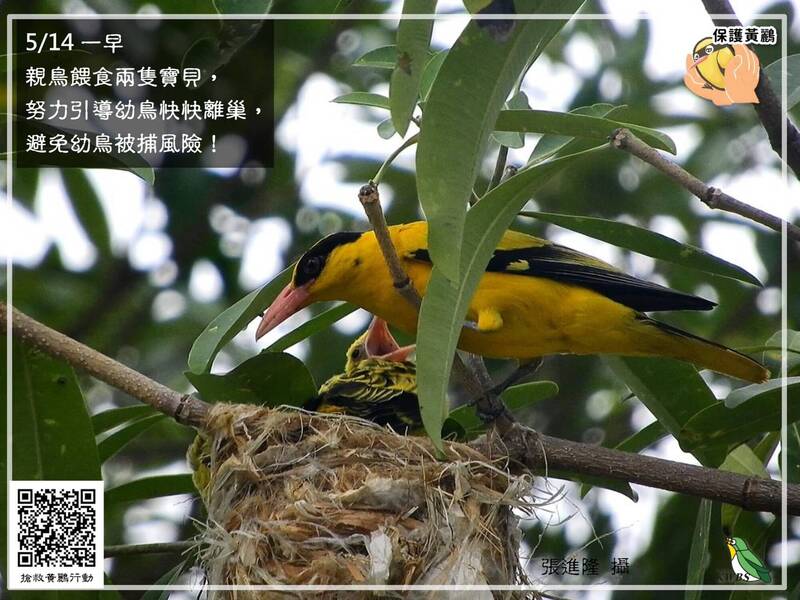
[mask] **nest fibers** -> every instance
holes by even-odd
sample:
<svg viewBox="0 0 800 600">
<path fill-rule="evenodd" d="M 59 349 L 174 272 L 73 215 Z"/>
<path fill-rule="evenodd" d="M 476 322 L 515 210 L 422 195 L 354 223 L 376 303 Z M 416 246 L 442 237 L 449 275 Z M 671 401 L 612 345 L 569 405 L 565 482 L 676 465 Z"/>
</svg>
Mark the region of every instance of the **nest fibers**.
<svg viewBox="0 0 800 600">
<path fill-rule="evenodd" d="M 526 582 L 519 560 L 518 522 L 513 507 L 529 514 L 533 509 L 531 477 L 510 475 L 501 463 L 492 464 L 487 458 L 465 444 L 445 443 L 446 460 L 437 460 L 427 438 L 407 437 L 357 418 L 251 406 L 220 404 L 212 407 L 205 433 L 209 455 L 208 487 L 203 491 L 209 517 L 200 537 L 202 563 L 209 584 L 241 585 L 364 584 L 505 584 Z M 212 598 L 244 598 L 287 597 L 285 592 L 223 590 L 210 593 Z"/>
</svg>

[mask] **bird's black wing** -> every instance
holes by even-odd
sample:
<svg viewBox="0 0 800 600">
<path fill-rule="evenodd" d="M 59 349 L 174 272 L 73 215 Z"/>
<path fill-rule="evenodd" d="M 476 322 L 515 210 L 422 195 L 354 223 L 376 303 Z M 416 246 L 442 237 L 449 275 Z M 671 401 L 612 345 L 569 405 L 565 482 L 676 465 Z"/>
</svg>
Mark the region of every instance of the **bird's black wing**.
<svg viewBox="0 0 800 600">
<path fill-rule="evenodd" d="M 628 275 L 595 258 L 557 244 L 548 243 L 542 246 L 495 250 L 486 268 L 486 272 L 497 272 L 523 276 L 541 277 L 590 289 L 632 309 L 643 312 L 669 310 L 709 310 L 716 306 L 714 302 L 692 295 L 684 293 Z M 419 249 L 411 253 L 410 259 L 432 262 L 426 249 Z"/>
</svg>

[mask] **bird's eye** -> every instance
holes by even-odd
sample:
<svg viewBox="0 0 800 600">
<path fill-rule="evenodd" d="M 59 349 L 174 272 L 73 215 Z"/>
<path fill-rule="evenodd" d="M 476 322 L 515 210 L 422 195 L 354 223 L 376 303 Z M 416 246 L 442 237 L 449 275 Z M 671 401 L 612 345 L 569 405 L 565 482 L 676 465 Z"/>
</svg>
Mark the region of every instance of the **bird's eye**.
<svg viewBox="0 0 800 600">
<path fill-rule="evenodd" d="M 316 256 L 312 256 L 305 261 L 303 265 L 303 272 L 309 276 L 314 277 L 320 274 L 322 267 L 323 261 L 322 257 Z"/>
<path fill-rule="evenodd" d="M 706 54 L 711 54 L 713 51 L 713 47 L 711 46 L 707 46 L 705 49 Z"/>
<path fill-rule="evenodd" d="M 699 59 L 700 57 L 701 56 L 697 53 L 696 52 L 693 56 L 693 58 L 695 61 Z"/>
</svg>

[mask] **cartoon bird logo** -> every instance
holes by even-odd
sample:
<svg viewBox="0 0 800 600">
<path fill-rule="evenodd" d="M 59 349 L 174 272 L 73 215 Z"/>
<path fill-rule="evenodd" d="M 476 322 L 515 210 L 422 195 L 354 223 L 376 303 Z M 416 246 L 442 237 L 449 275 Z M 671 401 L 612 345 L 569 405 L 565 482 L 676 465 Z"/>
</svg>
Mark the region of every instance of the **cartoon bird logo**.
<svg viewBox="0 0 800 600">
<path fill-rule="evenodd" d="M 753 582 L 759 581 L 765 583 L 771 583 L 771 576 L 769 571 L 763 562 L 752 552 L 745 541 L 741 538 L 737 537 L 727 537 L 726 541 L 731 557 L 731 562 L 733 570 L 740 581 Z"/>
<path fill-rule="evenodd" d="M 698 41 L 694 48 L 692 57 L 693 59 L 692 68 L 695 68 L 704 81 L 714 88 L 721 90 L 725 90 L 725 70 L 730 61 L 734 56 L 733 48 L 729 45 L 715 45 L 711 36 Z"/>
<path fill-rule="evenodd" d="M 760 75 L 760 64 L 757 55 L 744 44 L 714 44 L 712 37 L 706 37 L 696 43 L 692 53 L 686 56 L 686 71 L 684 75 L 684 83 L 689 90 L 699 97 L 710 100 L 716 105 L 721 106 L 739 103 L 760 103 L 755 91 Z"/>
</svg>

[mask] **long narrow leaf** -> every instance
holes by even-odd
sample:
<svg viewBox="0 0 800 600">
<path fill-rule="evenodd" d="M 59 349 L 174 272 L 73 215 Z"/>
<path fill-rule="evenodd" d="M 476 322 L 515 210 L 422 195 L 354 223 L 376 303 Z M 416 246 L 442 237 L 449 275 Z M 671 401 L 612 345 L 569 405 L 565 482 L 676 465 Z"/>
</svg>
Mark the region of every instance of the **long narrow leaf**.
<svg viewBox="0 0 800 600">
<path fill-rule="evenodd" d="M 504 110 L 499 113 L 495 127 L 496 131 L 513 131 L 525 133 L 538 133 L 591 138 L 599 140 L 607 140 L 616 129 L 623 127 L 628 129 L 648 144 L 656 148 L 676 154 L 675 143 L 665 134 L 653 129 L 637 125 L 594 116 L 562 112 L 528 109 L 530 110 Z"/>
<path fill-rule="evenodd" d="M 147 405 L 134 405 L 132 406 L 110 409 L 94 415 L 91 419 L 92 425 L 95 435 L 108 431 L 126 422 L 140 419 L 147 416 L 158 414 L 156 410 Z"/>
<path fill-rule="evenodd" d="M 160 414 L 156 414 L 133 422 L 110 435 L 101 442 L 97 444 L 97 450 L 101 462 L 104 462 L 121 450 L 129 443 L 152 426 L 166 418 L 166 415 Z"/>
<path fill-rule="evenodd" d="M 761 458 L 747 444 L 742 444 L 733 449 L 728 455 L 718 469 L 740 474 L 768 479 L 770 478 Z M 722 522 L 723 527 L 731 531 L 736 531 L 736 524 L 741 514 L 742 509 L 737 506 L 726 504 L 722 504 L 721 510 Z"/>
<path fill-rule="evenodd" d="M 439 71 L 426 101 L 416 158 L 419 198 L 430 226 L 428 241 L 430 254 L 440 273 L 450 280 L 457 280 L 460 274 L 462 241 L 465 237 L 466 206 L 498 115 L 516 80 L 525 66 L 539 55 L 564 24 L 563 20 L 533 20 L 517 21 L 508 39 L 502 42 L 497 41 L 474 21 L 470 22 L 448 53 Z M 519 13 L 572 13 L 583 1 L 571 0 L 566 2 L 519 0 L 516 7 Z"/>
<path fill-rule="evenodd" d="M 612 244 L 641 254 L 682 266 L 734 279 L 758 286 L 762 285 L 758 279 L 743 268 L 715 256 L 695 246 L 682 243 L 661 234 L 623 222 L 600 218 L 552 213 L 524 211 L 519 215 L 538 219 Z"/>
<path fill-rule="evenodd" d="M 282 337 L 277 340 L 265 349 L 272 352 L 281 352 L 298 343 L 329 327 L 329 326 L 355 311 L 359 307 L 346 303 L 342 303 L 327 310 L 307 321 Z"/>
<path fill-rule="evenodd" d="M 433 20 L 405 19 L 401 17 L 397 35 L 396 63 L 390 81 L 390 111 L 393 125 L 400 136 L 405 136 L 418 98 L 420 80 L 428 55 L 433 24 Z M 403 4 L 403 14 L 434 14 L 437 0 L 405 0 Z"/>
<path fill-rule="evenodd" d="M 332 102 L 345 104 L 350 104 L 374 107 L 389 110 L 389 98 L 380 94 L 365 92 L 352 92 L 337 97 L 332 100 Z"/>
<path fill-rule="evenodd" d="M 559 153 L 568 154 L 585 149 L 579 146 L 588 144 L 589 140 L 583 139 L 578 142 L 574 136 L 565 136 L 546 134 L 539 139 L 528 160 L 529 165 L 537 164 L 555 156 Z M 598 103 L 588 106 L 578 107 L 569 111 L 570 113 L 602 117 L 607 117 L 617 113 L 624 109 L 626 105 L 613 105 L 605 103 Z"/>
<path fill-rule="evenodd" d="M 177 475 L 166 475 L 141 478 L 106 490 L 105 499 L 106 506 L 122 503 L 180 494 L 197 494 L 192 480 L 192 476 L 188 474 L 179 474 Z"/>
<path fill-rule="evenodd" d="M 492 190 L 469 212 L 466 223 L 460 281 L 454 283 L 435 263 L 421 307 L 417 341 L 418 371 L 418 387 L 422 417 L 427 433 L 438 447 L 441 443 L 441 429 L 446 413 L 446 392 L 455 349 L 468 306 L 492 253 L 516 214 L 533 193 L 574 160 L 591 155 L 595 149 L 522 170 Z"/>
<path fill-rule="evenodd" d="M 285 269 L 263 287 L 252 292 L 218 315 L 197 338 L 193 344 L 188 357 L 188 367 L 191 372 L 199 374 L 209 371 L 218 351 L 253 319 L 264 311 L 266 307 L 274 300 L 283 288 L 290 281 L 293 265 Z"/>
<path fill-rule="evenodd" d="M 97 249 L 99 254 L 104 257 L 109 257 L 111 253 L 110 233 L 106 217 L 98 195 L 82 169 L 61 169 L 61 176 L 66 190 L 76 214 L 85 232 Z"/>
<path fill-rule="evenodd" d="M 708 547 L 710 534 L 711 518 L 713 507 L 713 501 L 706 499 L 701 499 L 698 510 L 692 542 L 687 563 L 688 567 L 686 585 L 699 585 L 703 583 L 706 570 L 710 561 L 710 556 Z M 699 600 L 702 592 L 697 590 L 687 590 L 685 600 Z"/>
</svg>

